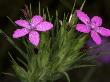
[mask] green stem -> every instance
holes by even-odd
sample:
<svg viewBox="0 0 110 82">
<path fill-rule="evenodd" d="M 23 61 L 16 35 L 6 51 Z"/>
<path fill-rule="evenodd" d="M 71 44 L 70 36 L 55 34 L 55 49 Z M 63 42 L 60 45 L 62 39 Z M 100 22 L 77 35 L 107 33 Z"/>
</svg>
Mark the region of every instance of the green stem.
<svg viewBox="0 0 110 82">
<path fill-rule="evenodd" d="M 65 76 L 68 82 L 70 82 L 70 79 L 68 73 L 64 72 L 63 73 Z"/>
</svg>

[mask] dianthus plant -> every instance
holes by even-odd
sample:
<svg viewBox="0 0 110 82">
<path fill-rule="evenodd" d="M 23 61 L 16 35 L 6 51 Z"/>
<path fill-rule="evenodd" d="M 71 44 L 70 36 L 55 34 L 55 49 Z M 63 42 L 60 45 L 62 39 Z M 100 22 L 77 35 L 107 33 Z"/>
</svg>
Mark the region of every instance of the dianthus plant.
<svg viewBox="0 0 110 82">
<path fill-rule="evenodd" d="M 36 15 L 32 15 L 32 12 L 26 6 L 26 10 L 23 10 L 26 18 L 22 19 L 24 18 L 15 21 L 15 24 L 18 25 L 19 29 L 15 30 L 12 36 L 16 41 L 19 37 L 20 42 L 21 41 L 22 45 L 24 48 L 23 49 L 18 47 L 13 40 L 2 31 L 1 31 L 9 42 L 18 50 L 23 58 L 18 58 L 18 56 L 15 60 L 13 57 L 13 54 L 11 54 L 12 64 L 12 66 L 18 79 L 22 82 L 52 82 L 57 80 L 65 76 L 67 78 L 68 82 L 70 82 L 70 80 L 67 72 L 72 69 L 81 67 L 88 66 L 89 65 L 83 65 L 80 63 L 83 57 L 85 57 L 85 51 L 84 53 L 81 49 L 84 45 L 88 38 L 88 35 L 79 32 L 89 33 L 91 30 L 91 35 L 94 41 L 98 44 L 100 44 L 101 43 L 99 35 L 98 36 L 97 32 L 102 35 L 106 36 L 110 35 L 109 30 L 106 29 L 102 27 L 100 30 L 104 33 L 100 33 L 100 32 L 98 29 L 101 24 L 101 19 L 98 17 L 94 17 L 90 23 L 90 19 L 81 11 L 82 7 L 81 5 L 81 9 L 76 11 L 76 10 L 73 9 L 69 16 L 64 15 L 63 19 L 59 19 L 58 13 L 56 10 L 56 16 L 54 17 L 50 15 L 48 10 L 47 8 L 47 12 L 42 14 Z M 84 24 L 77 24 L 78 17 L 82 22 L 86 23 Z M 105 33 L 103 32 L 107 31 L 107 33 Z"/>
</svg>

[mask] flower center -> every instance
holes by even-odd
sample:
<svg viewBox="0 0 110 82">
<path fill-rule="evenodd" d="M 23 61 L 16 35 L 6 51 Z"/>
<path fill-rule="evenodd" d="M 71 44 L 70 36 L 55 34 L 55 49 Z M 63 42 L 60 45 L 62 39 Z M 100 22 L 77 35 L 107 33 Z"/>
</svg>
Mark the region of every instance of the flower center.
<svg viewBox="0 0 110 82">
<path fill-rule="evenodd" d="M 30 23 L 29 22 L 30 28 L 27 29 L 30 31 L 35 31 L 36 29 L 34 28 L 36 28 L 34 24 Z"/>
<path fill-rule="evenodd" d="M 35 27 L 35 25 L 34 24 L 30 24 L 31 27 L 29 28 L 34 29 Z"/>
<path fill-rule="evenodd" d="M 97 26 L 90 23 L 89 22 L 88 27 L 91 31 L 92 30 L 96 31 L 100 29 L 101 28 Z"/>
</svg>

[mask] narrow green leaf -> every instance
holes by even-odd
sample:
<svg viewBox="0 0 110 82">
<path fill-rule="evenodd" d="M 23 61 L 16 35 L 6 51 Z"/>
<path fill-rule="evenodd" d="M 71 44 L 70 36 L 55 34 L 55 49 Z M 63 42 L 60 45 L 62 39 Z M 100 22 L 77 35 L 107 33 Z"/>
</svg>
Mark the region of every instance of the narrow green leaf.
<svg viewBox="0 0 110 82">
<path fill-rule="evenodd" d="M 80 68 L 89 67 L 93 67 L 97 65 L 76 65 L 78 66 L 74 66 L 73 69 Z"/>
<path fill-rule="evenodd" d="M 31 2 L 29 8 L 30 18 L 32 18 L 32 9 Z"/>
<path fill-rule="evenodd" d="M 39 11 L 39 15 L 41 15 L 41 11 L 40 0 L 38 5 Z"/>
<path fill-rule="evenodd" d="M 12 24 L 16 26 L 17 26 L 13 20 L 8 16 L 7 17 Z"/>
<path fill-rule="evenodd" d="M 86 0 L 84 0 L 84 1 L 81 6 L 80 9 L 81 10 L 82 10 L 85 4 Z"/>
<path fill-rule="evenodd" d="M 2 31 L 0 28 L 0 33 L 1 35 Z"/>
<path fill-rule="evenodd" d="M 85 43 L 86 39 L 87 41 L 88 36 L 85 35 L 77 39 L 77 43 L 74 49 L 74 51 L 79 49 L 82 48 Z"/>
<path fill-rule="evenodd" d="M 23 64 L 27 69 L 28 66 L 27 65 L 22 59 L 18 58 L 16 59 Z"/>
<path fill-rule="evenodd" d="M 47 13 L 49 20 L 50 22 L 51 20 L 50 13 L 48 7 L 47 9 Z"/>
<path fill-rule="evenodd" d="M 15 43 L 6 33 L 2 31 L 2 32 L 6 38 L 9 43 L 13 45 L 12 46 L 16 48 L 22 55 L 27 61 L 28 59 L 25 52 L 22 51 Z"/>
<path fill-rule="evenodd" d="M 19 80 L 27 80 L 28 76 L 26 75 L 28 75 L 26 71 L 24 70 L 25 69 L 20 66 L 16 64 L 13 64 L 13 69 L 15 70 L 16 74 L 18 77 L 19 78 L 21 79 Z"/>
<path fill-rule="evenodd" d="M 11 73 L 6 73 L 2 72 L 3 74 L 8 75 L 14 77 L 15 77 L 15 75 Z"/>
<path fill-rule="evenodd" d="M 68 82 L 70 82 L 70 80 L 69 75 L 65 72 L 62 73 L 65 75 L 65 76 Z"/>
</svg>

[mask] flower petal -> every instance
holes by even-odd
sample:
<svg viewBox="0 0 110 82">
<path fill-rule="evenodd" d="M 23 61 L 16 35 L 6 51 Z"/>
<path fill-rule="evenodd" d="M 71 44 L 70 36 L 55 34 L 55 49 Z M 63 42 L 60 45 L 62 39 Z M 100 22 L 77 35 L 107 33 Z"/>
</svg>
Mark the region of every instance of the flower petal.
<svg viewBox="0 0 110 82">
<path fill-rule="evenodd" d="M 40 40 L 39 35 L 39 33 L 35 31 L 31 31 L 29 34 L 29 40 L 33 45 L 38 46 Z"/>
<path fill-rule="evenodd" d="M 41 31 L 47 31 L 53 28 L 53 24 L 49 22 L 45 21 L 43 22 L 41 22 L 41 23 L 37 25 L 36 30 Z"/>
<path fill-rule="evenodd" d="M 87 25 L 81 24 L 77 24 L 76 26 L 76 30 L 81 31 L 79 32 L 89 33 L 90 31 L 89 27 L 85 26 Z"/>
<path fill-rule="evenodd" d="M 35 15 L 37 16 L 33 16 L 31 21 L 31 25 L 34 27 L 39 23 L 43 21 L 43 18 L 41 16 Z"/>
<path fill-rule="evenodd" d="M 22 27 L 29 28 L 30 28 L 29 22 L 25 20 L 21 20 L 23 19 L 15 21 L 16 24 Z"/>
<path fill-rule="evenodd" d="M 86 15 L 88 14 L 86 14 L 80 10 L 77 10 L 76 12 L 77 16 L 82 22 L 86 24 L 90 22 L 90 18 Z"/>
<path fill-rule="evenodd" d="M 98 45 L 102 44 L 101 43 L 101 38 L 98 34 L 97 32 L 93 31 L 91 31 L 91 36 L 94 42 Z"/>
<path fill-rule="evenodd" d="M 98 16 L 94 16 L 91 20 L 91 22 L 93 25 L 100 26 L 102 25 L 102 18 Z"/>
<path fill-rule="evenodd" d="M 13 38 L 19 38 L 23 36 L 24 36 L 29 33 L 29 30 L 27 28 L 23 28 L 21 29 L 16 29 L 18 30 L 14 31 Z"/>
<path fill-rule="evenodd" d="M 103 36 L 110 36 L 110 30 L 103 27 L 98 27 L 100 28 L 96 31 L 99 33 Z"/>
</svg>

